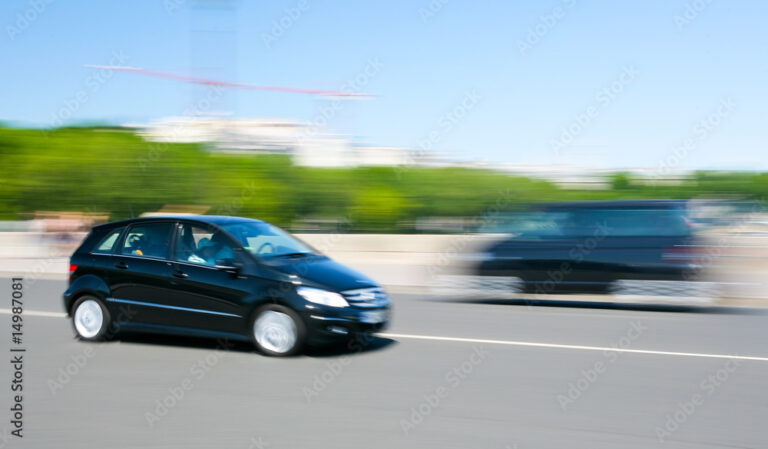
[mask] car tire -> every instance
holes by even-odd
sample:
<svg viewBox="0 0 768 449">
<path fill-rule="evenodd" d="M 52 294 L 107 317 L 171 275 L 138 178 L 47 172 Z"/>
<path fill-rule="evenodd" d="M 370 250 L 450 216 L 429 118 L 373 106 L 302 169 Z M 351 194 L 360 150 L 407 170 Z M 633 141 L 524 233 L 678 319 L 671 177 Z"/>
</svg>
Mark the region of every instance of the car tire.
<svg viewBox="0 0 768 449">
<path fill-rule="evenodd" d="M 306 328 L 302 319 L 290 308 L 276 304 L 269 304 L 260 308 L 254 314 L 249 327 L 251 339 L 257 348 L 263 353 L 270 356 L 283 357 L 296 355 L 302 350 L 306 337 Z"/>
<path fill-rule="evenodd" d="M 79 339 L 87 341 L 103 341 L 111 323 L 111 314 L 101 300 L 93 296 L 85 295 L 76 300 L 71 309 L 72 323 L 76 334 Z"/>
</svg>

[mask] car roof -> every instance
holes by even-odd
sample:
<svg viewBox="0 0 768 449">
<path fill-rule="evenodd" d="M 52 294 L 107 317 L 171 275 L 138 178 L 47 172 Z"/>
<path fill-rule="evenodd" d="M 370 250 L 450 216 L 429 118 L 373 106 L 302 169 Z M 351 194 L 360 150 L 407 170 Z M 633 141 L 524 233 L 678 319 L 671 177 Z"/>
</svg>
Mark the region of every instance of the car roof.
<svg viewBox="0 0 768 449">
<path fill-rule="evenodd" d="M 93 228 L 99 228 L 124 226 L 136 223 L 147 223 L 174 220 L 180 220 L 219 225 L 233 223 L 247 222 L 264 223 L 262 220 L 242 217 L 226 216 L 212 215 L 171 214 L 167 215 L 162 215 L 147 217 L 139 217 L 102 224 Z"/>
</svg>

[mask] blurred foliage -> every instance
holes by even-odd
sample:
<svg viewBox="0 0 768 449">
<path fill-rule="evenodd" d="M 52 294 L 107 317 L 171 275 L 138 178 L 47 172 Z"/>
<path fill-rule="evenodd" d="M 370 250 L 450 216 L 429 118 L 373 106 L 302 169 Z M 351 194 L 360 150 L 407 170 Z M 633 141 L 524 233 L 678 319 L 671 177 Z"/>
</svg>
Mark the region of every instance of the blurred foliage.
<svg viewBox="0 0 768 449">
<path fill-rule="evenodd" d="M 384 185 L 366 188 L 357 195 L 352 205 L 349 218 L 354 229 L 364 229 L 385 231 L 395 229 L 400 221 L 407 217 L 410 204 L 397 189 Z"/>
<path fill-rule="evenodd" d="M 256 217 L 290 228 L 301 221 L 323 218 L 343 222 L 346 230 L 373 232 L 413 232 L 420 217 L 468 217 L 480 220 L 486 214 L 509 209 L 526 202 L 613 199 L 712 197 L 722 195 L 762 200 L 768 193 L 768 174 L 736 172 L 698 172 L 681 183 L 666 185 L 640 182 L 627 173 L 616 173 L 607 179 L 608 189 L 562 189 L 552 183 L 488 170 L 452 167 L 444 168 L 398 167 L 319 168 L 294 166 L 286 155 L 234 155 L 208 152 L 201 145 L 149 142 L 127 130 L 105 127 L 40 130 L 0 128 L 0 219 L 20 219 L 35 211 L 63 211 L 108 212 L 113 220 L 157 210 L 167 204 L 200 205 L 211 206 L 208 213 Z"/>
<path fill-rule="evenodd" d="M 611 187 L 615 191 L 627 190 L 633 187 L 632 180 L 630 174 L 624 172 L 614 174 L 610 177 Z"/>
</svg>

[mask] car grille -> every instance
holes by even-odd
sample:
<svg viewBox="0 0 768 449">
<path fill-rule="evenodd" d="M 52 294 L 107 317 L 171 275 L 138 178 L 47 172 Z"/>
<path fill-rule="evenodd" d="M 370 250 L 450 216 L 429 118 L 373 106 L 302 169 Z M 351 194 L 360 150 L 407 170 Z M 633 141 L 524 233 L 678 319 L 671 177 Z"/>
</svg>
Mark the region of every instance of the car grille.
<svg viewBox="0 0 768 449">
<path fill-rule="evenodd" d="M 378 287 L 372 287 L 370 288 L 366 288 L 350 290 L 341 292 L 341 293 L 351 306 L 357 307 L 372 308 L 384 307 L 388 306 L 390 302 L 382 288 Z"/>
</svg>

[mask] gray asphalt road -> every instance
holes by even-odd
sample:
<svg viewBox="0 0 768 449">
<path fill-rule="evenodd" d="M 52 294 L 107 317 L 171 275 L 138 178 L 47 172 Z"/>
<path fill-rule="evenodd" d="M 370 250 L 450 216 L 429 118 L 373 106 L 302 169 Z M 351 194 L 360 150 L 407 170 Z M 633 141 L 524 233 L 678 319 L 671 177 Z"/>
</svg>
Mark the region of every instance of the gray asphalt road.
<svg viewBox="0 0 768 449">
<path fill-rule="evenodd" d="M 64 282 L 40 280 L 25 287 L 24 366 L 24 439 L 10 436 L 12 366 L 4 364 L 0 447 L 157 448 L 355 448 L 368 447 L 461 448 L 767 448 L 768 439 L 768 361 L 701 356 L 705 355 L 767 356 L 768 316 L 763 312 L 733 311 L 645 310 L 575 307 L 551 307 L 441 299 L 415 295 L 394 295 L 396 306 L 391 336 L 378 338 L 364 351 L 325 350 L 286 360 L 263 357 L 242 345 L 221 349 L 216 342 L 162 337 L 132 337 L 108 343 L 88 344 L 75 341 L 68 320 L 31 311 L 60 312 L 59 298 Z M 3 350 L 10 354 L 10 314 L 2 313 Z M 10 308 L 10 281 L 0 279 L 0 308 Z M 599 348 L 650 351 L 636 353 Z M 417 336 L 446 337 L 442 339 L 421 339 Z M 530 343 L 546 343 L 550 346 L 525 346 Z"/>
</svg>

